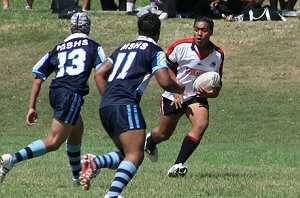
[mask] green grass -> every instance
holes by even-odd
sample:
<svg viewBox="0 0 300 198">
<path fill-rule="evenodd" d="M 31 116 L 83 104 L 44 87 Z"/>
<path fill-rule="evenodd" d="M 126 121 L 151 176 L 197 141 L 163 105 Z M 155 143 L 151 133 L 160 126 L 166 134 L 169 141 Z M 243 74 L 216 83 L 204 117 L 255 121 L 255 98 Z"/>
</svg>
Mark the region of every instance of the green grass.
<svg viewBox="0 0 300 198">
<path fill-rule="evenodd" d="M 256 22 L 228 23 L 221 20 L 215 20 L 215 31 L 211 40 L 225 51 L 225 60 L 222 92 L 218 98 L 210 100 L 210 125 L 200 146 L 186 163 L 190 171 L 185 178 L 173 179 L 167 177 L 166 173 L 175 160 L 183 138 L 190 129 L 190 124 L 184 117 L 180 122 L 174 134 L 169 141 L 159 145 L 160 159 L 158 163 L 152 163 L 146 158 L 133 180 L 123 192 L 123 196 L 127 198 L 153 197 L 174 198 L 214 197 L 254 198 L 295 198 L 300 197 L 300 90 L 300 56 L 299 52 L 300 40 L 300 21 L 296 18 L 288 18 L 287 22 Z M 24 6 L 25 2 L 12 0 L 10 12 L 0 11 L 0 140 L 0 154 L 17 151 L 30 143 L 47 135 L 51 123 L 52 111 L 48 103 L 48 90 L 49 80 L 44 83 L 38 102 L 39 120 L 33 127 L 28 127 L 25 122 L 28 109 L 30 89 L 33 76 L 31 69 L 40 58 L 56 44 L 61 42 L 69 33 L 67 20 L 58 20 L 56 14 L 52 14 L 50 8 L 50 0 L 35 2 L 32 12 L 25 11 Z M 79 187 L 74 187 L 70 182 L 71 174 L 68 165 L 64 145 L 57 151 L 44 156 L 17 164 L 0 186 L 0 197 L 103 197 L 110 185 L 114 175 L 113 171 L 105 170 L 94 180 L 90 191 L 85 192 Z M 100 1 L 92 1 L 92 29 L 90 37 L 100 43 L 108 56 L 118 46 L 137 37 L 136 28 L 136 18 L 117 12 L 100 12 Z M 82 114 L 85 124 L 85 131 L 82 152 L 102 154 L 116 149 L 99 122 L 98 107 L 100 97 L 91 77 L 91 92 L 85 99 Z M 175 40 L 185 37 L 192 37 L 192 19 L 170 19 L 162 22 L 162 32 L 159 44 L 165 49 Z M 159 123 L 159 97 L 162 92 L 154 78 L 150 83 L 141 103 L 149 130 Z M 138 6 L 147 4 L 146 0 L 138 1 Z"/>
</svg>

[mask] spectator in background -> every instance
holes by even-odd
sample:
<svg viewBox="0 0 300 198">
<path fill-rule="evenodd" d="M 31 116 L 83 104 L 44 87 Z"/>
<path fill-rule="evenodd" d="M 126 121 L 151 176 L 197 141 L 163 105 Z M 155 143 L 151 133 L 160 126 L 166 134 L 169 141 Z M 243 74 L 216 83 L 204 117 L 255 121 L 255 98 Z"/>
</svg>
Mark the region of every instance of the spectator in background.
<svg viewBox="0 0 300 198">
<path fill-rule="evenodd" d="M 114 0 L 100 0 L 101 5 L 102 9 L 102 10 L 107 11 L 118 11 L 116 10 L 125 11 L 126 9 L 126 0 L 119 0 L 119 5 L 116 4 Z M 91 6 L 90 7 L 91 0 L 83 0 L 82 9 L 84 11 L 90 10 Z"/>
<path fill-rule="evenodd" d="M 262 4 L 264 0 L 246 0 L 248 1 L 242 0 L 229 0 L 225 1 L 219 0 L 215 0 L 210 4 L 211 10 L 217 10 L 219 14 L 220 13 L 223 14 L 225 20 L 227 21 L 240 20 L 239 17 L 242 16 L 250 11 L 250 10 L 263 7 L 262 6 Z"/>
<path fill-rule="evenodd" d="M 198 16 L 204 16 L 212 18 L 213 17 L 213 13 L 211 12 L 210 7 L 211 0 L 162 0 L 162 3 L 160 3 L 159 8 L 161 9 L 168 14 L 168 18 L 194 18 Z"/>
<path fill-rule="evenodd" d="M 135 10 L 135 4 L 136 0 L 119 0 L 119 5 L 116 5 L 115 1 L 113 0 L 100 0 L 102 8 L 102 10 L 115 10 L 126 11 L 126 14 L 135 16 L 138 11 Z M 157 9 L 156 1 L 159 2 L 161 1 L 159 0 L 150 0 L 150 4 L 144 7 L 140 8 L 141 9 L 149 9 L 149 10 L 153 9 Z M 90 6 L 91 0 L 83 0 L 82 8 L 84 12 L 85 11 L 90 10 Z"/>
<path fill-rule="evenodd" d="M 126 7 L 126 14 L 129 15 L 133 15 L 135 16 L 139 10 L 151 10 L 149 11 L 153 10 L 157 10 L 158 9 L 158 5 L 160 5 L 163 3 L 159 0 L 150 0 L 150 4 L 144 7 L 138 8 L 139 9 L 135 10 L 135 4 L 136 0 L 127 0 Z"/>
<path fill-rule="evenodd" d="M 275 8 L 277 11 L 278 7 L 278 2 L 280 6 L 281 11 L 282 10 L 286 10 L 290 11 L 294 10 L 294 6 L 296 5 L 297 0 L 286 0 L 288 1 L 284 0 L 270 0 L 270 3 L 271 7 Z"/>
<path fill-rule="evenodd" d="M 8 10 L 10 8 L 9 1 L 10 0 L 2 0 L 2 5 L 4 10 Z M 32 10 L 32 7 L 34 0 L 26 0 L 27 4 L 25 7 L 26 10 Z"/>
<path fill-rule="evenodd" d="M 199 16 L 203 16 L 207 17 L 212 18 L 212 13 L 210 9 L 210 1 L 208 0 L 178 0 L 176 6 L 177 19 L 178 18 L 195 18 Z"/>
<path fill-rule="evenodd" d="M 136 15 L 137 12 L 134 10 L 136 0 L 127 0 L 126 7 L 126 14 L 129 15 Z"/>
<path fill-rule="evenodd" d="M 150 3 L 147 5 L 146 6 L 137 8 L 137 10 L 151 10 L 149 11 L 153 10 L 157 10 L 160 9 L 163 4 L 163 2 L 159 0 L 150 0 Z"/>
</svg>

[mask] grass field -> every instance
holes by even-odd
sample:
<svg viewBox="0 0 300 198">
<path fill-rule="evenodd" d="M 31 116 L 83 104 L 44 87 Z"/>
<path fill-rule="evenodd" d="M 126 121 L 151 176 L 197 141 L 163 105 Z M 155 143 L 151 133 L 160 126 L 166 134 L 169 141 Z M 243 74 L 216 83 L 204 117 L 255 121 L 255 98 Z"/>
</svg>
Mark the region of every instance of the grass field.
<svg viewBox="0 0 300 198">
<path fill-rule="evenodd" d="M 300 20 L 288 17 L 287 22 L 253 22 L 231 23 L 215 20 L 215 31 L 211 40 L 225 51 L 225 61 L 223 79 L 223 88 L 219 97 L 210 101 L 210 125 L 201 144 L 186 164 L 189 169 L 187 177 L 179 179 L 171 179 L 166 176 L 167 171 L 175 160 L 183 137 L 190 129 L 190 125 L 186 119 L 181 120 L 174 134 L 170 140 L 159 145 L 160 159 L 157 163 L 152 163 L 146 158 L 135 177 L 122 194 L 126 198 L 193 198 L 198 197 L 233 198 L 300 198 L 300 38 Z M 49 0 L 35 2 L 33 11 L 29 12 L 24 9 L 25 1 L 11 0 L 11 11 L 0 11 L 0 154 L 18 151 L 33 141 L 47 135 L 52 117 L 52 111 L 48 103 L 48 91 L 49 79 L 44 84 L 38 101 L 39 120 L 34 126 L 28 127 L 25 122 L 28 109 L 30 89 L 33 76 L 31 69 L 40 58 L 56 44 L 61 42 L 69 34 L 68 21 L 57 19 L 57 15 L 51 13 Z M 113 171 L 105 170 L 93 181 L 91 191 L 85 192 L 79 187 L 73 186 L 64 145 L 56 152 L 50 153 L 45 156 L 17 164 L 0 185 L 0 197 L 20 198 L 25 197 L 37 198 L 44 197 L 103 197 L 110 185 L 114 175 Z M 108 56 L 118 46 L 137 37 L 136 28 L 136 18 L 117 12 L 99 12 L 99 1 L 93 1 L 91 14 L 92 26 L 90 37 L 100 43 Z M 100 97 L 91 78 L 91 92 L 85 99 L 82 114 L 85 124 L 83 151 L 100 154 L 115 150 L 115 148 L 101 126 L 97 110 Z M 162 22 L 162 32 L 159 44 L 165 49 L 177 39 L 192 36 L 192 19 L 170 19 Z M 141 104 L 149 129 L 156 126 L 159 120 L 159 98 L 162 91 L 153 78 L 144 96 Z M 145 5 L 148 1 L 142 0 L 137 5 Z"/>
</svg>

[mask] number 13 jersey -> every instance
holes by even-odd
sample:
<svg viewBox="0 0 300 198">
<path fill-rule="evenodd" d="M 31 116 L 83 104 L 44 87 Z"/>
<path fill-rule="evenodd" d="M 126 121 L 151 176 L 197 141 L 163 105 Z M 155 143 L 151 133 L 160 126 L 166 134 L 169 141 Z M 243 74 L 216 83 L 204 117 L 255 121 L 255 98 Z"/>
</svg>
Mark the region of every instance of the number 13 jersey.
<svg viewBox="0 0 300 198">
<path fill-rule="evenodd" d="M 102 64 L 106 57 L 103 48 L 99 44 L 92 40 L 86 35 L 81 33 L 75 33 L 66 38 L 62 44 L 56 45 L 54 49 L 46 54 L 37 64 L 33 67 L 32 72 L 36 74 L 45 80 L 55 71 L 55 76 L 52 80 L 50 87 L 50 89 L 61 87 L 65 87 L 83 96 L 89 93 L 89 87 L 88 80 L 91 72 L 93 68 L 97 70 Z"/>
</svg>

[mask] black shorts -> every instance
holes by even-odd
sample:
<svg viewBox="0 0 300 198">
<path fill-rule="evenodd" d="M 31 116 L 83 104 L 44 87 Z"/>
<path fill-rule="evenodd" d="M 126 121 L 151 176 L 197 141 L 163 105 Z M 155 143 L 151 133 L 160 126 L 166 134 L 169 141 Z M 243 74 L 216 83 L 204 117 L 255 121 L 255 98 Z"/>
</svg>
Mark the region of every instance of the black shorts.
<svg viewBox="0 0 300 198">
<path fill-rule="evenodd" d="M 140 129 L 146 129 L 146 123 L 142 114 L 140 107 L 137 105 L 111 105 L 113 106 L 108 106 L 102 107 L 99 111 L 101 121 L 104 128 L 110 137 L 111 137 L 126 131 Z"/>
<path fill-rule="evenodd" d="M 183 114 L 187 112 L 187 109 L 190 104 L 199 103 L 207 107 L 208 108 L 209 106 L 207 98 L 201 98 L 194 96 L 196 97 L 194 97 L 187 101 L 183 102 L 182 107 L 178 109 L 175 108 L 175 105 L 171 105 L 172 101 L 164 97 L 161 98 L 160 110 L 162 115 L 169 115 L 176 114 L 178 113 Z"/>
<path fill-rule="evenodd" d="M 56 88 L 54 89 L 50 89 L 49 96 L 50 104 L 53 109 L 54 109 L 54 113 L 53 117 L 57 120 L 66 124 L 70 124 L 74 126 L 76 123 L 78 119 L 81 109 L 82 104 L 83 105 L 84 101 L 83 97 L 81 95 L 70 90 L 65 88 Z"/>
</svg>

